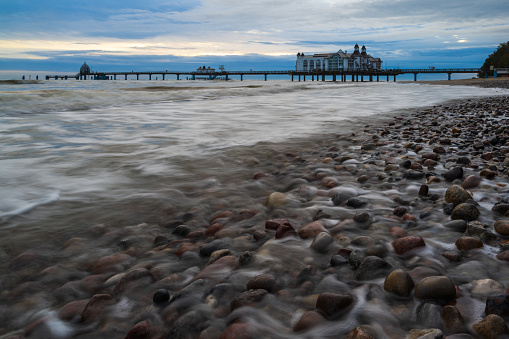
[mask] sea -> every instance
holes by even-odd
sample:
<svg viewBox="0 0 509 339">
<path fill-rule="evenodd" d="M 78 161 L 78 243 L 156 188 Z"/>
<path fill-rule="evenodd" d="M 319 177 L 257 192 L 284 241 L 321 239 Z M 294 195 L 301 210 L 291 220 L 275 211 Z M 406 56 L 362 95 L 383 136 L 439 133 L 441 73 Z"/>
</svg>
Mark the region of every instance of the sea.
<svg viewBox="0 0 509 339">
<path fill-rule="evenodd" d="M 378 122 L 396 115 L 406 115 L 433 105 L 447 105 L 448 101 L 509 94 L 507 90 L 394 82 L 331 82 L 276 80 L 215 81 L 169 80 L 121 80 L 117 81 L 41 80 L 0 80 L 0 290 L 8 293 L 24 281 L 39 276 L 34 272 L 10 267 L 15 257 L 28 252 L 45 259 L 45 275 L 62 285 L 86 268 L 86 264 L 113 253 L 104 240 L 93 238 L 80 248 L 79 237 L 90 237 L 99 228 L 106 239 L 114 231 L 138 232 L 135 237 L 153 242 L 152 225 L 161 230 L 173 219 L 184 219 L 192 213 L 213 214 L 219 211 L 247 208 L 261 209 L 270 189 L 252 179 L 256 172 L 275 166 L 288 151 L 295 158 L 302 152 L 312 153 L 327 146 L 323 141 L 335 135 L 348 135 L 367 125 L 376 126 Z M 52 297 L 65 292 L 65 287 L 50 295 L 38 293 L 14 310 L 0 308 L 3 319 L 9 319 L 9 330 L 17 330 L 47 314 L 52 319 Z M 171 265 L 187 273 L 196 273 L 182 261 L 171 260 Z M 59 338 L 71 337 L 67 331 L 58 329 Z M 273 325 L 274 334 L 280 326 Z"/>
<path fill-rule="evenodd" d="M 498 89 L 485 89 L 463 86 L 440 86 L 392 82 L 293 82 L 288 80 L 212 81 L 173 80 L 159 81 L 105 81 L 53 80 L 33 81 L 1 80 L 0 89 L 0 256 L 15 253 L 28 246 L 39 246 L 45 242 L 57 242 L 96 224 L 122 225 L 141 222 L 156 222 L 156 216 L 165 205 L 183 209 L 200 203 L 200 194 L 187 194 L 183 185 L 199 182 L 203 188 L 220 185 L 227 191 L 236 187 L 252 175 L 252 166 L 282 147 L 304 141 L 312 144 L 326 134 L 347 132 L 355 122 L 370 121 L 394 112 L 404 114 L 418 108 L 435 105 L 454 99 L 464 99 L 508 93 Z"/>
</svg>

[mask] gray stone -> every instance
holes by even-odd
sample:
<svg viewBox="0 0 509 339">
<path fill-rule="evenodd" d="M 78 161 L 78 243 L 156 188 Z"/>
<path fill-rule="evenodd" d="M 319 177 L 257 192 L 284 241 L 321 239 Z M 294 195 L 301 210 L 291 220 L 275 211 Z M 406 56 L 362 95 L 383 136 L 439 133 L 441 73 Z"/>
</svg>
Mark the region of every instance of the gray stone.
<svg viewBox="0 0 509 339">
<path fill-rule="evenodd" d="M 385 276 L 391 270 L 392 266 L 387 262 L 383 259 L 375 256 L 369 256 L 363 259 L 356 271 L 354 275 L 357 280 L 370 280 L 380 278 Z"/>
<path fill-rule="evenodd" d="M 320 253 L 325 253 L 330 245 L 333 243 L 333 239 L 331 235 L 327 232 L 322 232 L 318 234 L 317 234 L 310 246 L 312 249 Z"/>
<path fill-rule="evenodd" d="M 465 231 L 467 228 L 467 222 L 464 220 L 458 219 L 460 220 L 454 220 L 444 223 L 443 226 L 458 232 L 465 232 Z"/>
<path fill-rule="evenodd" d="M 416 314 L 416 320 L 418 324 L 426 328 L 441 328 L 442 326 L 441 315 L 440 317 L 441 312 L 441 308 L 435 304 L 429 303 L 423 303 L 417 307 Z"/>
</svg>

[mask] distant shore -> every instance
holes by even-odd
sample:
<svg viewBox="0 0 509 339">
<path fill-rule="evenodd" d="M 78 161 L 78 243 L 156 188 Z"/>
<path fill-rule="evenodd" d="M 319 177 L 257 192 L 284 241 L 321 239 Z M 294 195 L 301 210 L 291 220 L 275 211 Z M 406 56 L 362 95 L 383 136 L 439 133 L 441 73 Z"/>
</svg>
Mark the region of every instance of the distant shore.
<svg viewBox="0 0 509 339">
<path fill-rule="evenodd" d="M 509 77 L 501 77 L 497 78 L 487 78 L 489 79 L 481 78 L 464 79 L 450 80 L 423 81 L 416 81 L 418 82 L 410 81 L 401 81 L 404 83 L 415 83 L 422 84 L 439 85 L 462 86 L 474 86 L 486 88 L 509 88 Z"/>
</svg>

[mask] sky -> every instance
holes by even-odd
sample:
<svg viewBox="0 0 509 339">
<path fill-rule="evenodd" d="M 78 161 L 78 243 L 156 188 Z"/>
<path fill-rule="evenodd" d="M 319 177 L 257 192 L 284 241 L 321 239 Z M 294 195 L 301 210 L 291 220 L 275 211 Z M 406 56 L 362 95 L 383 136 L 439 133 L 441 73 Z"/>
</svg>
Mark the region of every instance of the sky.
<svg viewBox="0 0 509 339">
<path fill-rule="evenodd" d="M 489 54 L 494 52 L 499 44 L 509 40 L 509 0 L 248 0 L 237 1 L 229 0 L 90 0 L 86 1 L 64 0 L 0 0 L 0 70 L 40 70 L 70 72 L 77 71 L 84 61 L 95 71 L 164 70 L 193 70 L 202 65 L 212 66 L 225 65 L 225 70 L 289 70 L 295 68 L 296 53 L 303 52 L 307 54 L 336 52 L 340 49 L 352 52 L 354 44 L 365 45 L 369 54 L 382 59 L 384 68 L 425 68 L 432 66 L 439 68 L 480 67 Z"/>
</svg>

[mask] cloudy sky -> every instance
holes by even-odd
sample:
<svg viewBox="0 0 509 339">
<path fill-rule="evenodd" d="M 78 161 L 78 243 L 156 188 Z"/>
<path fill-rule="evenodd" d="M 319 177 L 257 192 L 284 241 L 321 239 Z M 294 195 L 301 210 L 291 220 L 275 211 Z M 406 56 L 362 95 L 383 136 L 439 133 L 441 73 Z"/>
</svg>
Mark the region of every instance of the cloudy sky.
<svg viewBox="0 0 509 339">
<path fill-rule="evenodd" d="M 96 71 L 135 70 L 189 70 L 200 64 L 213 65 L 224 64 L 229 70 L 262 69 L 294 69 L 296 53 L 336 52 L 340 49 L 352 51 L 355 44 L 366 45 L 369 54 L 384 60 L 383 67 L 391 68 L 424 67 L 480 67 L 486 58 L 501 43 L 509 40 L 509 2 L 505 0 L 253 0 L 90 0 L 86 1 L 64 0 L 0 0 L 0 70 L 48 70 L 75 71 L 85 60 Z"/>
</svg>

